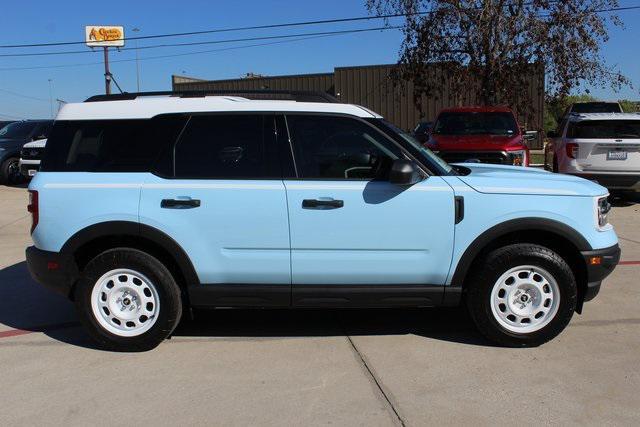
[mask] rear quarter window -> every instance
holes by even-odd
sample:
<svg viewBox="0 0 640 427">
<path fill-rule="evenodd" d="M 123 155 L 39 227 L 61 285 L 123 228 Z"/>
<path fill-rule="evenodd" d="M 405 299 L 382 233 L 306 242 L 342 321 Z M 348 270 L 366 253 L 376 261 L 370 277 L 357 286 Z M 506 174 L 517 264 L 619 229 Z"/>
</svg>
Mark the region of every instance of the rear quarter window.
<svg viewBox="0 0 640 427">
<path fill-rule="evenodd" d="M 42 171 L 60 172 L 84 171 L 82 172 L 144 172 L 153 171 L 157 168 L 164 170 L 166 166 L 158 165 L 159 161 L 176 140 L 187 119 L 183 116 L 165 116 L 151 119 L 127 120 L 56 121 L 54 127 L 48 140 L 42 164 Z"/>
</svg>

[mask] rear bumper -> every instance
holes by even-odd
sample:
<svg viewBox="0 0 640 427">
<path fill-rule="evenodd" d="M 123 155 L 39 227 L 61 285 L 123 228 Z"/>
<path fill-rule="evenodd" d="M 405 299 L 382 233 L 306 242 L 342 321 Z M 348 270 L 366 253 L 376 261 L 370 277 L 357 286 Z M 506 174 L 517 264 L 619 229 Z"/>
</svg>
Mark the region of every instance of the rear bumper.
<svg viewBox="0 0 640 427">
<path fill-rule="evenodd" d="M 618 174 L 596 173 L 571 173 L 573 175 L 596 182 L 602 186 L 611 189 L 640 191 L 640 174 L 636 173 L 628 174 Z"/>
<path fill-rule="evenodd" d="M 619 262 L 621 251 L 617 244 L 607 248 L 589 251 L 580 252 L 585 260 L 587 271 L 587 288 L 584 297 L 584 301 L 591 301 L 599 292 L 602 280 L 608 276 L 612 272 Z"/>
<path fill-rule="evenodd" d="M 78 270 L 74 258 L 70 255 L 54 252 L 44 251 L 32 246 L 26 248 L 26 259 L 29 271 L 34 280 L 57 293 L 70 297 L 72 287 L 78 277 Z"/>
</svg>

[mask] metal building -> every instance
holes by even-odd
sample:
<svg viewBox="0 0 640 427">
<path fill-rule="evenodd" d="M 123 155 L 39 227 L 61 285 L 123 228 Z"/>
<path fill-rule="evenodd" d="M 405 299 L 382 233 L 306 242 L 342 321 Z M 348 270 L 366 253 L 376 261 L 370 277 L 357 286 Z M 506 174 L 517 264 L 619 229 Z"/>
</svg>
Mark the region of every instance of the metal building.
<svg viewBox="0 0 640 427">
<path fill-rule="evenodd" d="M 440 98 L 422 99 L 421 108 L 417 108 L 413 100 L 413 85 L 410 81 L 398 86 L 391 80 L 390 75 L 395 65 L 373 65 L 369 66 L 339 67 L 335 68 L 333 73 L 311 74 L 220 80 L 204 80 L 183 76 L 172 76 L 172 86 L 174 91 L 187 90 L 253 90 L 258 89 L 324 91 L 334 96 L 343 102 L 361 105 L 378 113 L 400 128 L 411 131 L 420 120 L 433 121 L 440 109 L 459 105 L 472 105 L 476 102 L 467 95 L 462 97 L 445 91 Z M 543 122 L 544 94 L 544 72 L 540 72 L 529 74 L 529 89 L 527 95 L 533 107 L 533 118 L 528 122 L 521 118 L 520 123 L 528 130 L 541 130 Z"/>
</svg>

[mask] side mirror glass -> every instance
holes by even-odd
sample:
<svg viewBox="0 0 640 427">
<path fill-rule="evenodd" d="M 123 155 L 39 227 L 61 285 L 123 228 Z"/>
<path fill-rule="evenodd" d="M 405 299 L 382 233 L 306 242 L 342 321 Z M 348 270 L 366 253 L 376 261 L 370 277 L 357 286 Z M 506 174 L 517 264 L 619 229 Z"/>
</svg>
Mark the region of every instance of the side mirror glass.
<svg viewBox="0 0 640 427">
<path fill-rule="evenodd" d="M 421 176 L 417 167 L 413 161 L 402 159 L 396 159 L 392 165 L 389 174 L 389 182 L 393 184 L 405 186 L 406 185 L 412 185 L 421 181 Z"/>
<path fill-rule="evenodd" d="M 537 138 L 538 132 L 536 131 L 526 131 L 524 134 L 524 139 L 527 141 L 533 141 Z"/>
<path fill-rule="evenodd" d="M 547 132 L 547 137 L 550 138 L 557 138 L 559 136 L 558 132 L 554 130 L 555 131 L 551 131 Z"/>
</svg>

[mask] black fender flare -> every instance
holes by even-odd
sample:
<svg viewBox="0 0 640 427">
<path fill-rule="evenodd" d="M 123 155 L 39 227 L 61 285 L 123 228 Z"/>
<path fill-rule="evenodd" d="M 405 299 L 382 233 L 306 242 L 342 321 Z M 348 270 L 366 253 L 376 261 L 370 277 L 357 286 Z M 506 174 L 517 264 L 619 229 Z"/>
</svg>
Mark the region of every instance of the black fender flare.
<svg viewBox="0 0 640 427">
<path fill-rule="evenodd" d="M 87 243 L 100 238 L 109 237 L 126 236 L 143 238 L 160 247 L 173 258 L 181 271 L 187 286 L 197 285 L 200 283 L 196 272 L 190 259 L 182 247 L 172 238 L 163 232 L 149 225 L 128 221 L 108 221 L 91 225 L 77 232 L 65 242 L 65 243 L 59 252 L 67 254 L 75 254 L 77 250 Z"/>
<path fill-rule="evenodd" d="M 467 248 L 457 264 L 451 282 L 451 287 L 461 288 L 465 278 L 473 262 L 481 251 L 484 248 L 492 241 L 508 234 L 519 231 L 540 231 L 555 234 L 567 240 L 575 246 L 578 251 L 588 251 L 593 249 L 584 236 L 572 227 L 558 221 L 544 218 L 532 218 L 526 217 L 506 221 L 490 228 L 478 236 Z"/>
</svg>

